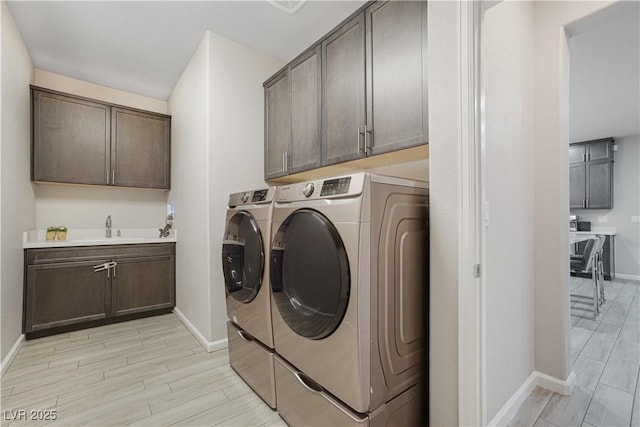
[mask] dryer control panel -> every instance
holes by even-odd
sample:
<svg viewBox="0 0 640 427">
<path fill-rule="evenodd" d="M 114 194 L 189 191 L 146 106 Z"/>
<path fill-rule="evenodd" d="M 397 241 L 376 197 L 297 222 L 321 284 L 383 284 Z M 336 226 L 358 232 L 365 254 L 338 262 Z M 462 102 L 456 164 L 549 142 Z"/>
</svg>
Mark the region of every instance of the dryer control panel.
<svg viewBox="0 0 640 427">
<path fill-rule="evenodd" d="M 351 176 L 340 178 L 325 180 L 322 185 L 320 196 L 327 196 L 348 194 L 351 181 Z"/>
<path fill-rule="evenodd" d="M 366 173 L 357 173 L 355 174 L 333 178 L 310 181 L 285 185 L 277 188 L 275 202 L 290 202 L 302 200 L 311 200 L 336 198 L 355 197 L 361 194 L 365 185 Z"/>
</svg>

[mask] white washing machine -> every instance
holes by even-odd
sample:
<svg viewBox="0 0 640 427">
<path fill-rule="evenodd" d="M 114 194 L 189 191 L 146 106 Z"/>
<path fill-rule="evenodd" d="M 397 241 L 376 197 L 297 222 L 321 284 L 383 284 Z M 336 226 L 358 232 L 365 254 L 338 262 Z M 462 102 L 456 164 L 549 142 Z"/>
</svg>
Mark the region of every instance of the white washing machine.
<svg viewBox="0 0 640 427">
<path fill-rule="evenodd" d="M 229 198 L 222 252 L 222 261 L 226 292 L 226 302 L 228 318 L 228 334 L 229 356 L 231 366 L 255 392 L 274 409 L 276 404 L 274 373 L 274 347 L 271 316 L 271 301 L 269 285 L 269 255 L 273 205 L 275 187 L 231 194 Z"/>
<path fill-rule="evenodd" d="M 423 331 L 424 298 L 428 290 L 428 183 L 361 173 L 348 176 L 288 185 L 278 188 L 274 205 L 270 270 L 272 297 L 272 315 L 276 353 L 276 385 L 279 413 L 291 425 L 326 425 L 333 424 L 374 425 L 398 422 L 419 425 L 421 407 L 420 384 L 426 335 Z"/>
</svg>

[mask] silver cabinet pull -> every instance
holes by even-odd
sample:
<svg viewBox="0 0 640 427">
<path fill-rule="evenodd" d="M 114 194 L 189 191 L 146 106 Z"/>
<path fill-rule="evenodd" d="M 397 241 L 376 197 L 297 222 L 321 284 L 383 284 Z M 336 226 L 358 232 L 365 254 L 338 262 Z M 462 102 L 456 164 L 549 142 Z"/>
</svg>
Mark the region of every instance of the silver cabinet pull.
<svg viewBox="0 0 640 427">
<path fill-rule="evenodd" d="M 114 185 L 115 185 L 115 169 L 112 169 L 112 177 L 111 184 Z"/>
<path fill-rule="evenodd" d="M 358 132 L 357 137 L 357 153 L 359 154 L 361 151 L 361 136 L 362 134 L 365 138 L 366 140 L 366 132 L 359 127 L 357 129 Z"/>
<path fill-rule="evenodd" d="M 589 208 L 589 199 L 588 196 L 586 199 L 586 203 L 585 207 L 588 208 Z"/>
<path fill-rule="evenodd" d="M 368 154 L 372 147 L 371 148 L 372 129 L 367 126 L 365 126 L 365 150 L 367 153 Z"/>
<path fill-rule="evenodd" d="M 282 156 L 283 165 L 282 168 L 282 172 L 287 172 L 288 168 L 288 153 L 289 152 L 285 151 Z"/>
</svg>

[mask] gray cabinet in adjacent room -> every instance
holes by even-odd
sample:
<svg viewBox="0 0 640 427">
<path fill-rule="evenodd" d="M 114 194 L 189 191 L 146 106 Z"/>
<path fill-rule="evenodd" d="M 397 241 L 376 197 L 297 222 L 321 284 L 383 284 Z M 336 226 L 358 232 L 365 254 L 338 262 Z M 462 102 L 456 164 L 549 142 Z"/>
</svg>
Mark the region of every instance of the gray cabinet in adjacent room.
<svg viewBox="0 0 640 427">
<path fill-rule="evenodd" d="M 570 172 L 570 209 L 613 209 L 613 138 L 602 139 L 571 144 L 569 148 Z"/>
<path fill-rule="evenodd" d="M 36 182 L 48 182 L 164 189 L 170 189 L 170 136 L 171 116 L 122 107 L 32 86 L 32 158 L 31 179 Z"/>
</svg>

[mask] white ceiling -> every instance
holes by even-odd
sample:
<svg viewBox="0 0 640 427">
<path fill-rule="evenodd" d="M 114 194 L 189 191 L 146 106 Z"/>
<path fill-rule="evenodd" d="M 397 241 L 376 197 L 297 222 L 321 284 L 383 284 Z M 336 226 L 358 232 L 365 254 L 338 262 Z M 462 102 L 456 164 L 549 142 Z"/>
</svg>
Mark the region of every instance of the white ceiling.
<svg viewBox="0 0 640 427">
<path fill-rule="evenodd" d="M 635 1 L 622 1 L 573 24 L 568 29 L 570 41 L 570 142 L 575 142 L 608 137 L 622 137 L 640 134 L 640 3 Z"/>
<path fill-rule="evenodd" d="M 308 1 L 294 14 L 284 12 L 263 1 L 107 1 L 7 1 L 36 68 L 106 86 L 163 100 L 167 99 L 205 32 L 209 30 L 287 62 L 307 48 L 362 5 L 366 1 Z"/>
</svg>

